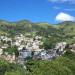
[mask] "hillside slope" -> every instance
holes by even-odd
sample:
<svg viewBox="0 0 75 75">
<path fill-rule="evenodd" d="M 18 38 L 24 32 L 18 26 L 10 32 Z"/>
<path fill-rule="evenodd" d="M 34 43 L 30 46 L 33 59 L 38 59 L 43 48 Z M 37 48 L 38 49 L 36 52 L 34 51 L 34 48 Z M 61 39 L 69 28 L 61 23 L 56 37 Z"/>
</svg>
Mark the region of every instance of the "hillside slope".
<svg viewBox="0 0 75 75">
<path fill-rule="evenodd" d="M 66 41 L 70 43 L 75 42 L 74 39 L 75 41 L 75 22 L 68 21 L 58 24 L 59 29 L 62 35 L 62 37 L 63 35 L 65 40 L 66 38 Z"/>
<path fill-rule="evenodd" d="M 36 33 L 43 36 L 44 35 L 48 35 L 53 34 L 59 30 L 57 29 L 53 26 L 49 24 L 43 23 L 33 23 L 27 20 L 23 20 L 16 22 L 9 22 L 2 20 L 0 20 L 0 32 L 6 32 L 8 34 L 13 34 L 13 35 L 17 33 L 17 34 L 20 33 L 29 33 L 36 32 Z M 40 31 L 40 34 L 39 33 Z"/>
</svg>

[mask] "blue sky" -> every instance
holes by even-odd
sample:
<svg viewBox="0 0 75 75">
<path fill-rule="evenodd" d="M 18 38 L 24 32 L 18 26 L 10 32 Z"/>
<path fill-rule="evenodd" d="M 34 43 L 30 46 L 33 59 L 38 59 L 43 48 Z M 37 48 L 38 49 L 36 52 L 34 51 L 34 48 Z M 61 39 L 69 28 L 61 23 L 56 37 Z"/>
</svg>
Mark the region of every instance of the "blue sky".
<svg viewBox="0 0 75 75">
<path fill-rule="evenodd" d="M 70 20 L 72 21 L 73 20 L 74 22 L 75 18 L 75 0 L 0 0 L 0 19 L 2 19 L 10 21 L 16 21 L 20 20 L 25 19 L 29 20 L 33 22 L 45 22 L 52 23 L 56 23 L 60 21 L 65 21 L 65 20 L 62 20 L 62 15 L 63 16 L 66 16 L 65 19 L 67 19 L 67 21 Z M 64 17 L 63 18 L 64 19 Z"/>
</svg>

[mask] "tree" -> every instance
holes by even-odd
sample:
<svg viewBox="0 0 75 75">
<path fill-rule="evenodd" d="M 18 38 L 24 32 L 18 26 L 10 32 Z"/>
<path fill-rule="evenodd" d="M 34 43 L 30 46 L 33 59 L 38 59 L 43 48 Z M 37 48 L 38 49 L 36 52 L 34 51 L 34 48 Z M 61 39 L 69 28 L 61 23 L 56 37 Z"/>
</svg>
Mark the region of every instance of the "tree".
<svg viewBox="0 0 75 75">
<path fill-rule="evenodd" d="M 19 53 L 17 47 L 15 46 L 11 46 L 7 48 L 3 51 L 6 52 L 7 52 L 12 55 L 14 52 L 17 57 Z"/>
</svg>

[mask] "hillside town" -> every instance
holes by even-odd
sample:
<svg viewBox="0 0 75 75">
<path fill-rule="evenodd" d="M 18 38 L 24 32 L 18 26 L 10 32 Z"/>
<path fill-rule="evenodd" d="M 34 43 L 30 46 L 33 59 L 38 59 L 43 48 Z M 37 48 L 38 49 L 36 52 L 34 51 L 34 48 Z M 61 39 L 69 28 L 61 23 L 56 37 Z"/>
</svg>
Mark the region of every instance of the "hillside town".
<svg viewBox="0 0 75 75">
<path fill-rule="evenodd" d="M 24 36 L 23 34 L 19 34 L 21 35 L 16 35 L 13 39 L 5 36 L 0 36 L 0 44 L 1 42 L 0 47 L 0 58 L 4 59 L 10 62 L 10 63 L 14 62 L 14 63 L 18 62 L 17 63 L 23 64 L 25 60 L 27 60 L 29 58 L 33 59 L 36 60 L 34 59 L 43 60 L 52 60 L 62 55 L 66 52 L 65 48 L 67 44 L 66 42 L 61 42 L 56 44 L 55 48 L 46 50 L 46 49 L 43 48 L 45 47 L 41 47 L 43 44 L 42 40 L 42 36 L 36 36 L 33 38 Z M 10 47 L 15 46 L 16 46 L 18 51 L 18 55 L 17 58 L 14 52 L 11 54 L 4 50 L 8 48 L 8 47 L 12 46 Z M 71 45 L 73 46 L 69 46 L 71 47 L 71 51 L 74 51 L 75 47 L 75 45 Z"/>
</svg>

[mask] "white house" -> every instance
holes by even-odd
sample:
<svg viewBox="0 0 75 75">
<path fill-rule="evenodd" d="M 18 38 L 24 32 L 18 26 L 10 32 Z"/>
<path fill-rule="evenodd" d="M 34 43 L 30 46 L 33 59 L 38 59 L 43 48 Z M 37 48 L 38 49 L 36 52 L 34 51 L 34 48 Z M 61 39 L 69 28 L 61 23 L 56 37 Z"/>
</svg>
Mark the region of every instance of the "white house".
<svg viewBox="0 0 75 75">
<path fill-rule="evenodd" d="M 4 49 L 0 48 L 0 56 L 3 54 L 3 50 Z"/>
</svg>

